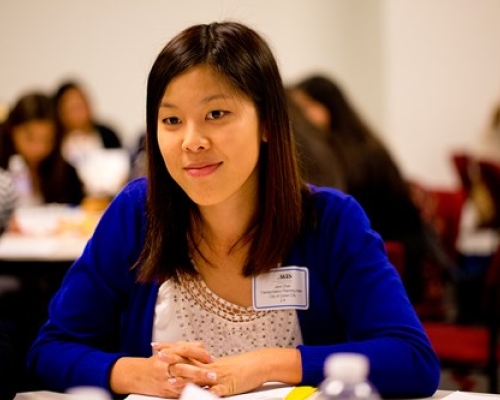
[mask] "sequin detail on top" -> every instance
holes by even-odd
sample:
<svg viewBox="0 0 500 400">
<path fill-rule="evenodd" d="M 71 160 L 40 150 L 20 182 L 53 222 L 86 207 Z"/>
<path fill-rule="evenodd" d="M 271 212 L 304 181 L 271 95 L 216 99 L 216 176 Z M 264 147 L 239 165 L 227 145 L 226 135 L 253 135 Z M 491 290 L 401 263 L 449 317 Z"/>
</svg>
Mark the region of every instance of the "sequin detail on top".
<svg viewBox="0 0 500 400">
<path fill-rule="evenodd" d="M 173 300 L 176 305 L 176 318 L 181 328 L 183 339 L 189 341 L 202 341 L 215 357 L 219 357 L 231 355 L 266 347 L 294 348 L 303 342 L 297 315 L 295 310 L 275 310 L 257 311 L 250 307 L 243 307 L 229 302 L 219 297 L 208 288 L 200 276 L 196 277 L 185 277 L 180 280 L 180 284 L 171 285 L 174 290 Z"/>
</svg>

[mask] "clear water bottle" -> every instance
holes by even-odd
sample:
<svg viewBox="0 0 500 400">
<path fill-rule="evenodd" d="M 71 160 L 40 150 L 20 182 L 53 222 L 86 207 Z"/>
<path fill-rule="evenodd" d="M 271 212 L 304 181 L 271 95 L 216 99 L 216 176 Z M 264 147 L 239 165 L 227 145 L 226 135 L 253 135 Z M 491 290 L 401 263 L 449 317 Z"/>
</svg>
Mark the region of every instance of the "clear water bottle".
<svg viewBox="0 0 500 400">
<path fill-rule="evenodd" d="M 367 357 L 361 354 L 353 353 L 337 353 L 328 357 L 325 363 L 325 379 L 320 386 L 317 400 L 380 400 L 381 398 L 377 390 L 368 379 L 369 367 L 369 361 Z"/>
</svg>

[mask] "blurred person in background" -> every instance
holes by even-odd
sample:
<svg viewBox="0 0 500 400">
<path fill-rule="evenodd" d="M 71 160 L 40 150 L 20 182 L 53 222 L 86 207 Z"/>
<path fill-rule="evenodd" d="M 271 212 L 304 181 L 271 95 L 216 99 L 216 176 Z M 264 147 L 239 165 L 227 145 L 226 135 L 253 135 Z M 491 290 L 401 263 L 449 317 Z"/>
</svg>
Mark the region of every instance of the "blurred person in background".
<svg viewBox="0 0 500 400">
<path fill-rule="evenodd" d="M 1 132 L 0 167 L 11 171 L 18 199 L 18 205 L 38 205 L 50 203 L 57 203 L 79 205 L 83 198 L 83 190 L 82 183 L 73 167 L 63 159 L 61 151 L 61 133 L 56 127 L 54 110 L 51 98 L 43 93 L 31 92 L 20 97 L 11 109 Z"/>
<path fill-rule="evenodd" d="M 5 231 L 9 223 L 10 218 L 15 207 L 16 201 L 16 195 L 14 185 L 11 177 L 9 172 L 4 169 L 0 168 L 0 235 Z"/>
<path fill-rule="evenodd" d="M 466 150 L 455 154 L 463 160 L 460 166 L 456 164 L 466 198 L 462 210 L 457 245 L 460 256 L 458 264 L 457 289 L 457 320 L 462 323 L 470 323 L 485 322 L 485 316 L 482 311 L 484 307 L 481 301 L 489 266 L 498 246 L 500 239 L 500 205 L 498 201 L 500 194 L 500 186 L 493 181 L 486 180 L 477 162 L 486 162 L 490 167 L 490 179 L 495 176 L 500 177 L 500 101 L 496 101 L 488 116 L 486 123 L 472 145 Z"/>
<path fill-rule="evenodd" d="M 306 118 L 318 128 L 328 133 L 328 143 L 333 154 L 331 171 L 337 170 L 339 184 L 338 188 L 351 195 L 359 202 L 369 217 L 373 229 L 379 233 L 385 241 L 395 241 L 403 243 L 405 254 L 404 273 L 403 280 L 411 301 L 415 306 L 420 304 L 423 311 L 426 302 L 435 303 L 437 299 L 431 298 L 436 293 L 434 277 L 432 287 L 427 287 L 426 276 L 437 276 L 429 273 L 429 269 L 436 269 L 438 279 L 445 282 L 449 274 L 450 262 L 440 245 L 439 239 L 431 227 L 424 220 L 418 207 L 413 200 L 410 187 L 386 146 L 361 117 L 342 90 L 332 79 L 318 75 L 308 77 L 291 87 L 291 97 Z"/>
<path fill-rule="evenodd" d="M 4 171 L 0 175 L 0 207 L 1 227 L 11 231 L 22 231 L 17 212 L 23 207 L 34 207 L 52 203 L 79 205 L 83 197 L 83 186 L 74 168 L 63 159 L 61 151 L 61 134 L 56 128 L 54 107 L 51 97 L 39 91 L 31 91 L 20 96 L 9 110 L 7 117 L 0 129 L 0 168 Z M 46 314 L 43 307 L 47 282 L 43 279 L 39 283 L 31 276 L 28 284 L 16 276 L 9 275 L 2 272 L 0 279 L 0 399 L 9 399 L 12 393 L 33 389 L 26 373 L 26 354 Z"/>
<path fill-rule="evenodd" d="M 477 143 L 473 146 L 472 151 L 473 156 L 478 159 L 484 159 L 497 164 L 500 165 L 500 100 L 494 106 L 486 127 L 478 138 Z"/>
<path fill-rule="evenodd" d="M 110 149 L 123 148 L 122 143 L 117 133 L 110 127 L 97 121 L 94 116 L 89 99 L 82 86 L 75 81 L 68 81 L 61 84 L 56 91 L 54 95 L 54 101 L 56 109 L 57 122 L 63 134 L 63 153 L 66 159 L 75 166 L 81 158 L 85 156 L 87 152 L 96 149 Z"/>
<path fill-rule="evenodd" d="M 92 207 L 104 208 L 112 197 L 116 194 L 129 179 L 131 164 L 130 154 L 124 147 L 122 142 L 115 130 L 97 120 L 93 113 L 90 100 L 82 85 L 74 81 L 66 81 L 59 86 L 54 95 L 57 124 L 62 133 L 62 153 L 64 158 L 75 167 L 84 185 L 84 190 L 86 197 L 85 202 L 86 206 L 92 203 Z"/>
<path fill-rule="evenodd" d="M 472 146 L 468 155 L 469 159 L 467 171 L 471 186 L 468 192 L 470 210 L 463 211 L 471 214 L 464 217 L 470 219 L 469 226 L 473 237 L 476 230 L 483 234 L 488 234 L 491 238 L 487 247 L 490 248 L 489 252 L 491 256 L 495 251 L 498 239 L 498 232 L 500 225 L 500 206 L 495 199 L 492 184 L 488 185 L 479 168 L 478 162 L 485 162 L 491 165 L 493 169 L 500 170 L 500 101 L 493 108 L 486 125 Z"/>
<path fill-rule="evenodd" d="M 298 161 L 301 174 L 305 180 L 319 186 L 328 186 L 337 188 L 343 190 L 345 187 L 344 177 L 341 172 L 340 167 L 336 153 L 332 147 L 330 141 L 330 135 L 328 131 L 319 128 L 307 118 L 299 107 L 292 98 L 290 90 L 287 90 L 287 96 L 291 119 L 291 128 L 296 144 L 298 157 Z"/>
</svg>

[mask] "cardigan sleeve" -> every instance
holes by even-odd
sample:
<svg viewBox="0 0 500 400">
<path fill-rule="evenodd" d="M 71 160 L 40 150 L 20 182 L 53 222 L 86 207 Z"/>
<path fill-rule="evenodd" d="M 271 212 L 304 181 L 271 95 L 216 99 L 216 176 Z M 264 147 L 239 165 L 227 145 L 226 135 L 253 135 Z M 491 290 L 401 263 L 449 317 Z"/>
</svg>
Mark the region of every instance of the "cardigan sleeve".
<svg viewBox="0 0 500 400">
<path fill-rule="evenodd" d="M 370 378 L 383 396 L 420 397 L 431 396 L 437 388 L 440 375 L 439 361 L 409 300 L 399 275 L 389 261 L 381 237 L 371 229 L 368 219 L 358 203 L 349 197 L 343 196 L 334 200 L 323 194 L 317 202 L 320 210 L 319 229 L 308 237 L 305 261 L 310 269 L 311 301 L 310 309 L 304 312 L 301 325 L 305 339 L 303 345 L 299 346 L 303 367 L 303 384 L 317 385 L 323 378 L 323 366 L 328 355 L 339 352 L 357 352 L 367 355 L 370 361 Z M 320 329 L 325 333 L 313 331 Z"/>
<path fill-rule="evenodd" d="M 141 242 L 143 211 L 143 200 L 134 188 L 138 186 L 137 182 L 125 188 L 113 201 L 103 215 L 92 237 L 87 244 L 80 258 L 75 261 L 68 271 L 58 291 L 50 303 L 48 320 L 41 329 L 28 354 L 28 368 L 45 389 L 60 391 L 76 386 L 93 386 L 102 387 L 109 390 L 109 375 L 112 366 L 117 359 L 126 355 L 120 351 L 119 327 L 121 311 L 125 308 L 131 287 L 134 283 L 134 275 L 130 268 L 137 258 Z"/>
</svg>

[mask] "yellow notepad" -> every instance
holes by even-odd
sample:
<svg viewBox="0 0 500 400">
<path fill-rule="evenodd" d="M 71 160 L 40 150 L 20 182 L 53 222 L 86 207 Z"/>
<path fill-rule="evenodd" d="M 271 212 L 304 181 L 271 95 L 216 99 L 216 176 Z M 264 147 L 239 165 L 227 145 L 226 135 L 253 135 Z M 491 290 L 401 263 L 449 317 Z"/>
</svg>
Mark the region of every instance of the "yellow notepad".
<svg viewBox="0 0 500 400">
<path fill-rule="evenodd" d="M 310 398 L 312 394 L 314 394 L 317 390 L 317 388 L 310 386 L 298 386 L 291 390 L 289 394 L 286 396 L 284 400 L 305 400 Z"/>
</svg>

